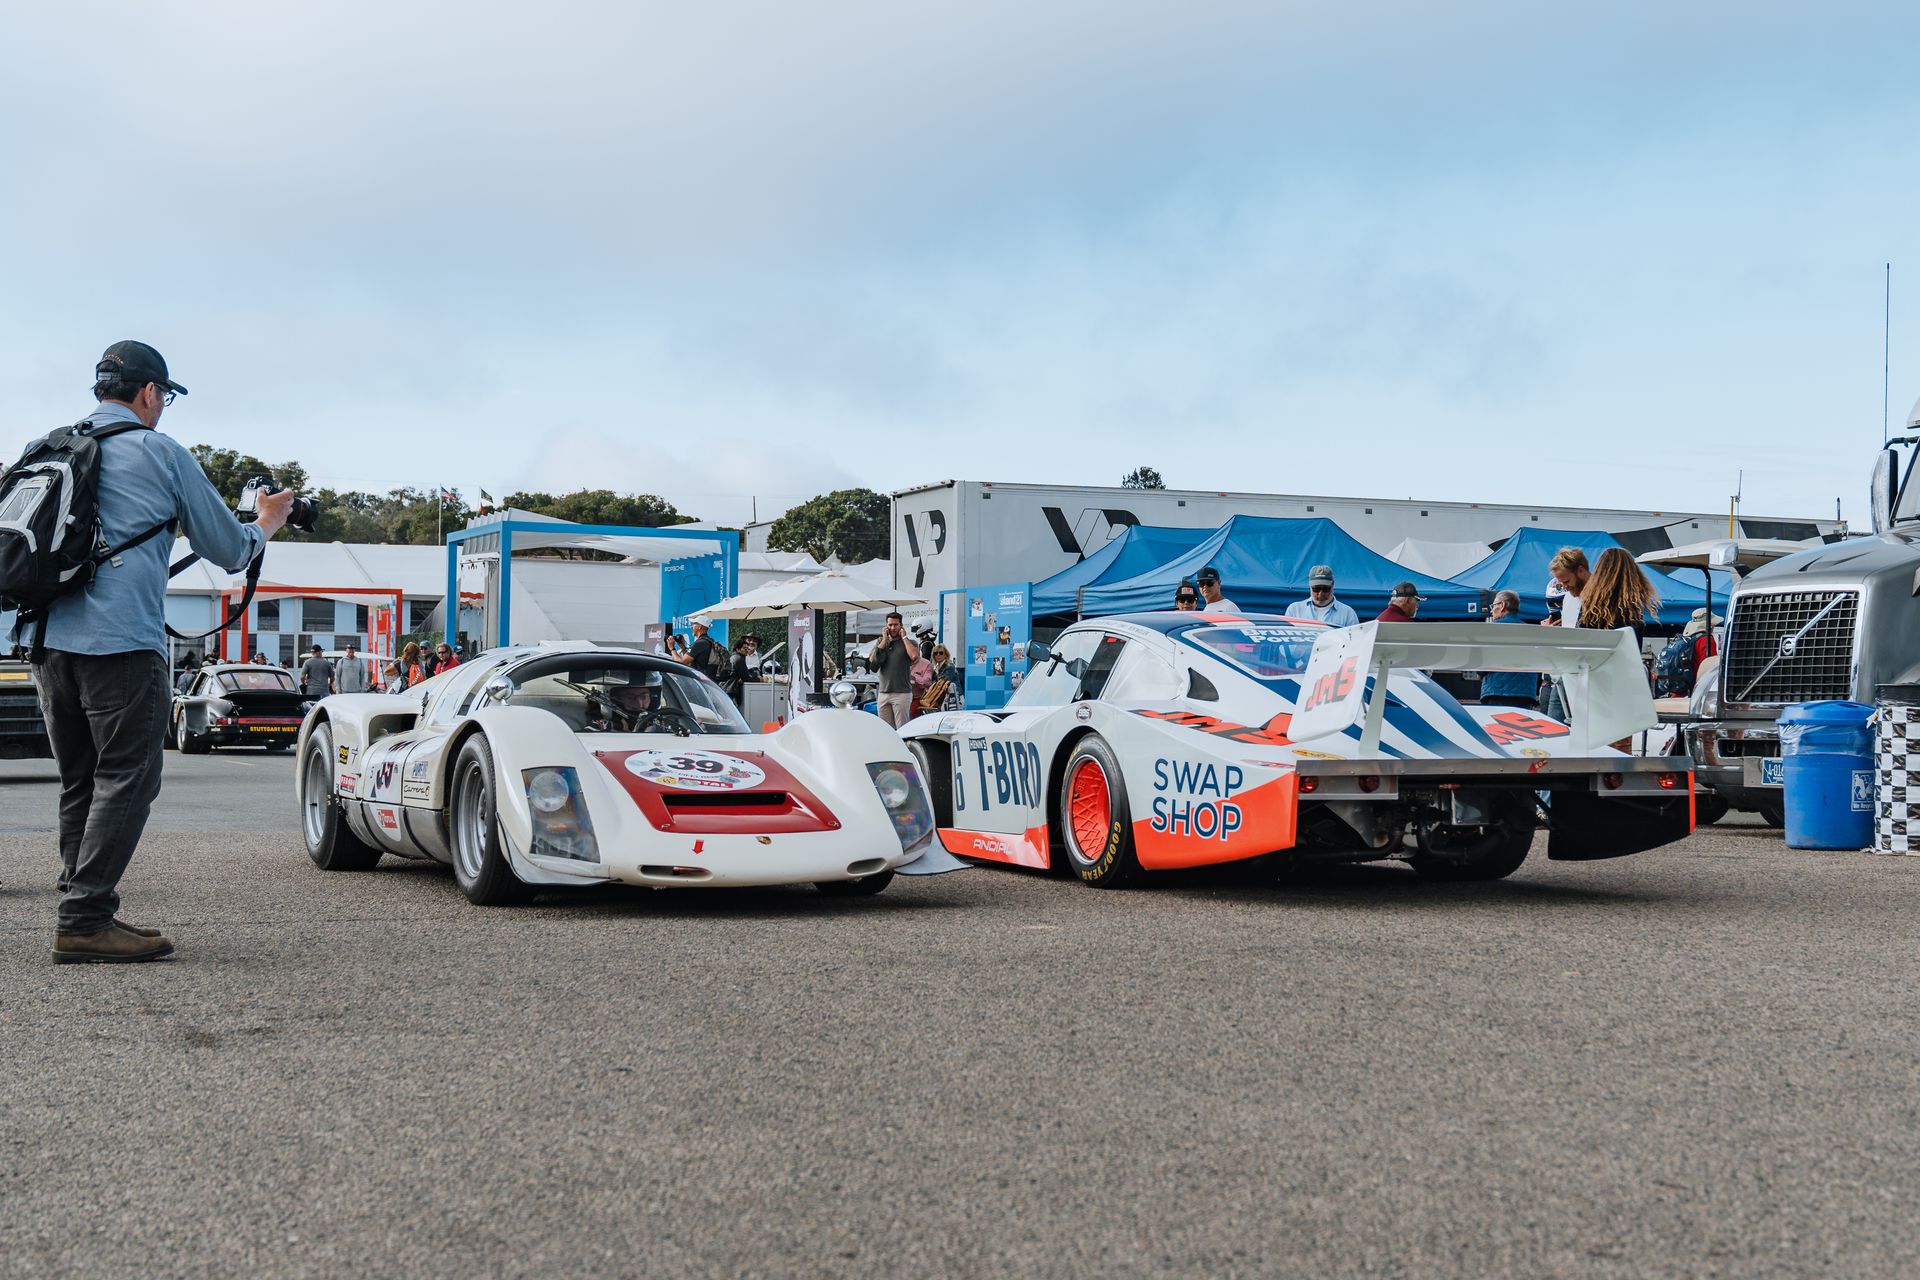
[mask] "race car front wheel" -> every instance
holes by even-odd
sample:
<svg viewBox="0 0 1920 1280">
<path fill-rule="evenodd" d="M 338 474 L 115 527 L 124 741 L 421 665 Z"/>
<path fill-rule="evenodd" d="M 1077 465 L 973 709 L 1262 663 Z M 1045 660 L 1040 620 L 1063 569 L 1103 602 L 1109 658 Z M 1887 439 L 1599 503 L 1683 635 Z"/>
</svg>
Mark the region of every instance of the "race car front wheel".
<svg viewBox="0 0 1920 1280">
<path fill-rule="evenodd" d="M 1056 813 L 1069 865 L 1084 883 L 1103 888 L 1121 887 L 1139 875 L 1125 784 L 1117 758 L 1102 738 L 1091 734 L 1077 741 L 1068 759 L 1056 798 Z"/>
<path fill-rule="evenodd" d="M 477 733 L 465 742 L 455 762 L 450 789 L 452 799 L 451 832 L 456 883 L 468 900 L 478 905 L 511 905 L 527 901 L 534 891 L 514 875 L 502 846 L 497 815 L 494 760 L 485 736 Z"/>
<path fill-rule="evenodd" d="M 380 860 L 382 851 L 363 842 L 348 827 L 334 788 L 334 748 L 329 724 L 317 724 L 307 744 L 298 772 L 303 838 L 310 857 L 316 866 L 326 871 L 356 871 L 372 869 Z"/>
</svg>

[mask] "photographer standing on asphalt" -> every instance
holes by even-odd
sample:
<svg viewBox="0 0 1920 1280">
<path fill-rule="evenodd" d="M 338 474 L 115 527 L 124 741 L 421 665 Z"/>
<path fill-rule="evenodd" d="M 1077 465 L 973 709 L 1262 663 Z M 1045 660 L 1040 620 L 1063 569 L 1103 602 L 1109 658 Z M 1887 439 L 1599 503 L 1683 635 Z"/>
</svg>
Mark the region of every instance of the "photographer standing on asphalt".
<svg viewBox="0 0 1920 1280">
<path fill-rule="evenodd" d="M 160 960 L 174 949 L 164 934 L 119 922 L 117 885 L 136 847 L 161 784 L 163 744 L 170 704 L 164 605 L 171 540 L 152 536 L 103 562 L 88 587 L 57 598 L 45 609 L 44 654 L 36 653 L 38 691 L 60 777 L 59 834 L 62 891 L 53 952 L 56 963 Z M 201 557 L 234 573 L 244 569 L 286 521 L 294 493 L 260 494 L 256 524 L 241 525 L 185 446 L 154 430 L 166 405 L 187 389 L 171 381 L 161 354 L 142 342 L 124 341 L 109 347 L 96 367 L 95 396 L 100 405 L 85 421 L 93 427 L 136 424 L 99 440 L 98 499 L 102 541 L 116 548 L 163 522 L 175 523 Z"/>
</svg>

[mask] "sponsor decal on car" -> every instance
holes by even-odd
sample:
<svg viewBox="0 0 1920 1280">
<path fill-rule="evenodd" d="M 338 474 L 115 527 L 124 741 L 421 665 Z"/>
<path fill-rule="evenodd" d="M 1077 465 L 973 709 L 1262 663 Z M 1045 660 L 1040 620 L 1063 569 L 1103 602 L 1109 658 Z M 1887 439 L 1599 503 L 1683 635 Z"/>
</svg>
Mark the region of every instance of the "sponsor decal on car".
<svg viewBox="0 0 1920 1280">
<path fill-rule="evenodd" d="M 1044 775 L 1037 746 L 1027 743 L 974 738 L 964 743 L 964 750 L 953 751 L 954 777 L 953 800 L 956 809 L 979 812 L 1010 805 L 1031 809 L 1039 807 L 1043 802 Z"/>
<path fill-rule="evenodd" d="M 427 800 L 430 795 L 430 782 L 410 779 L 403 783 L 402 792 L 403 798 L 409 800 Z"/>
<path fill-rule="evenodd" d="M 1253 727 L 1201 714 L 1184 711 L 1159 711 L 1142 709 L 1135 712 L 1140 716 L 1234 741 L 1263 746 L 1287 746 L 1292 743 L 1288 735 L 1292 717 L 1286 711 L 1276 714 L 1260 727 Z"/>
<path fill-rule="evenodd" d="M 340 745 L 337 749 L 337 759 L 339 764 L 344 765 L 348 764 L 351 759 L 351 755 L 349 747 L 345 745 Z"/>
<path fill-rule="evenodd" d="M 423 779 L 430 776 L 431 764 L 429 760 L 422 759 L 411 761 L 408 766 L 408 778 L 413 779 Z"/>
<path fill-rule="evenodd" d="M 397 831 L 401 828 L 398 812 L 390 807 L 378 807 L 375 811 L 376 818 L 382 828 L 391 831 Z"/>
<path fill-rule="evenodd" d="M 372 792 L 377 796 L 391 791 L 396 771 L 396 764 L 390 759 L 380 763 L 373 774 L 372 783 Z"/>
<path fill-rule="evenodd" d="M 1482 726 L 1495 743 L 1503 746 L 1526 740 L 1566 736 L 1570 731 L 1567 725 L 1551 720 L 1529 715 L 1522 711 L 1517 710 L 1496 714 Z"/>
<path fill-rule="evenodd" d="M 357 774 L 342 774 L 339 779 L 338 790 L 345 795 L 352 795 L 356 794 L 359 779 Z"/>
<path fill-rule="evenodd" d="M 1245 771 L 1237 765 L 1159 757 L 1154 763 L 1154 797 L 1151 807 L 1150 829 L 1169 835 L 1226 840 L 1243 825 L 1243 814 L 1233 797 L 1245 788 Z"/>
<path fill-rule="evenodd" d="M 713 752 L 693 750 L 685 751 L 645 750 L 635 752 L 625 760 L 625 767 L 634 775 L 659 786 L 672 789 L 721 791 L 751 788 L 765 781 L 765 771 L 743 758 Z"/>
</svg>

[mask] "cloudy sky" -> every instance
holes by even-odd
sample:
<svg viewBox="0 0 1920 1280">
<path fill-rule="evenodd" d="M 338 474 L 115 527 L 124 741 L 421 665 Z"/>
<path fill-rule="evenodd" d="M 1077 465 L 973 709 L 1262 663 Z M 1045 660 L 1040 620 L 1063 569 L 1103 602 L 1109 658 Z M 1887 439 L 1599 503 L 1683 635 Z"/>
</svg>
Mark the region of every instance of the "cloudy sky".
<svg viewBox="0 0 1920 1280">
<path fill-rule="evenodd" d="M 1574 7 L 1513 3 L 826 3 L 260 4 L 253 0 L 125 4 L 72 0 L 12 12 L 0 109 L 0 450 L 80 415 L 98 350 L 130 335 L 156 344 L 191 391 L 162 424 L 179 438 L 298 460 L 333 487 L 618 488 L 658 492 L 694 515 L 734 522 L 845 484 L 888 490 L 943 477 L 1107 484 L 1144 462 L 1175 487 L 1720 510 L 1742 466 L 1750 514 L 1863 516 L 1865 476 L 1881 432 L 1883 263 L 1893 262 L 1892 402 L 1897 427 L 1920 390 L 1920 8 L 1909 4 L 1661 3 Z"/>
</svg>

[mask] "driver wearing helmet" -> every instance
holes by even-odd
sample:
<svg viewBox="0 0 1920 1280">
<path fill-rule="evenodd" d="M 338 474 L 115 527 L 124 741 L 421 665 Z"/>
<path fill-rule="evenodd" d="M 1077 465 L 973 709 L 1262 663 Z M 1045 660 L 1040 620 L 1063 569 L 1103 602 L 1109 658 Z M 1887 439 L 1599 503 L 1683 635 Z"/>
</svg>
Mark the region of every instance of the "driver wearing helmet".
<svg viewBox="0 0 1920 1280">
<path fill-rule="evenodd" d="M 660 673 L 651 669 L 608 673 L 606 691 L 596 702 L 597 716 L 589 723 L 589 729 L 604 732 L 636 732 L 640 724 L 662 707 L 663 681 Z"/>
</svg>

